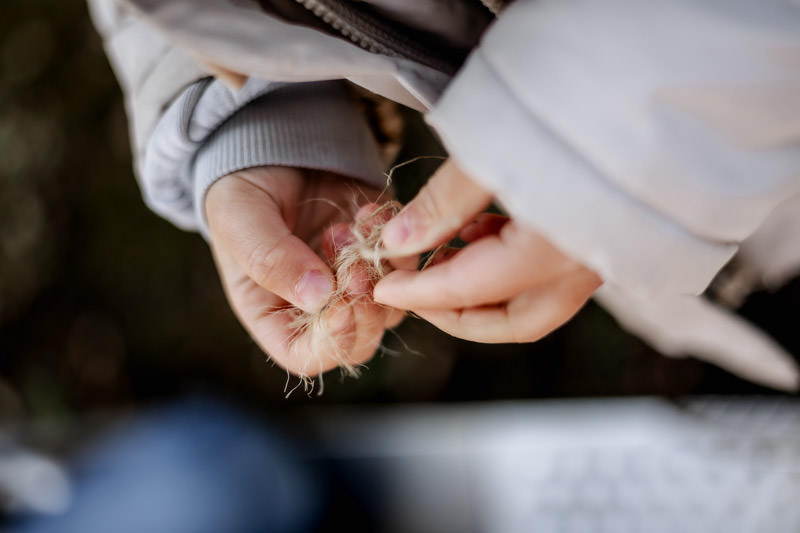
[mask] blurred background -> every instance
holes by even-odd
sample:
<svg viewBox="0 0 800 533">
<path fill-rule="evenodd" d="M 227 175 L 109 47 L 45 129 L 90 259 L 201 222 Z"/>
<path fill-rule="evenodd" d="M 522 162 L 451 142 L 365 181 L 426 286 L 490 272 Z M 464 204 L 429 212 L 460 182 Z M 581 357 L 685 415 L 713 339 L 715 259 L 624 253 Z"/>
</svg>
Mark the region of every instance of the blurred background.
<svg viewBox="0 0 800 533">
<path fill-rule="evenodd" d="M 535 345 L 483 346 L 455 340 L 412 318 L 384 338 L 385 351 L 374 359 L 359 380 L 328 376 L 324 396 L 306 396 L 301 390 L 285 399 L 286 374 L 267 360 L 241 328 L 226 303 L 206 244 L 198 235 L 183 233 L 152 213 L 143 205 L 132 171 L 122 98 L 82 1 L 6 0 L 0 3 L 0 423 L 20 441 L 66 459 L 111 419 L 189 395 L 213 395 L 259 416 L 278 416 L 341 405 L 454 402 L 645 395 L 680 396 L 688 394 L 777 394 L 741 380 L 717 368 L 691 359 L 666 359 L 620 329 L 606 313 L 591 303 L 568 325 Z M 740 312 L 774 336 L 793 353 L 800 354 L 800 283 L 796 280 L 775 294 L 752 294 Z M 419 118 L 409 113 L 408 142 L 397 160 L 440 151 Z M 425 160 L 397 171 L 401 199 L 408 199 L 435 167 Z"/>
</svg>

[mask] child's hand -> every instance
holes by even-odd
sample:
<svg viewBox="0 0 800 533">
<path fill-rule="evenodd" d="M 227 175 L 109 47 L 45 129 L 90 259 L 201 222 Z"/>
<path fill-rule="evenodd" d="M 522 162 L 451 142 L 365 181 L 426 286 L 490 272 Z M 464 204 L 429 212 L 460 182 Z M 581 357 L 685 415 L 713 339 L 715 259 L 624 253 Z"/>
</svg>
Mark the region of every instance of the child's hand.
<svg viewBox="0 0 800 533">
<path fill-rule="evenodd" d="M 384 247 L 394 255 L 416 254 L 443 244 L 457 234 L 469 244 L 451 258 L 420 272 L 399 270 L 390 274 L 376 285 L 374 295 L 376 301 L 400 309 L 412 310 L 444 331 L 461 338 L 482 342 L 529 342 L 539 339 L 569 320 L 585 303 L 602 282 L 595 273 L 567 257 L 540 235 L 507 218 L 479 213 L 492 201 L 492 195 L 470 179 L 451 160 L 445 163 L 411 203 L 384 228 Z"/>
<path fill-rule="evenodd" d="M 378 192 L 336 175 L 321 172 L 282 167 L 263 167 L 239 172 L 223 177 L 211 187 L 206 197 L 206 211 L 214 254 L 226 294 L 235 313 L 257 343 L 280 365 L 293 373 L 312 376 L 337 366 L 334 353 L 345 354 L 353 366 L 372 358 L 386 327 L 391 327 L 402 319 L 402 314 L 372 303 L 370 298 L 356 298 L 347 306 L 344 302 L 325 308 L 323 315 L 330 327 L 324 339 L 311 338 L 314 332 L 297 335 L 291 328 L 292 314 L 275 311 L 290 304 L 308 312 L 318 312 L 326 305 L 333 289 L 334 278 L 328 266 L 318 254 L 324 250 L 330 255 L 342 233 L 342 225 L 331 225 L 346 220 L 342 209 L 352 205 L 354 198 L 366 202 L 377 198 Z M 338 346 L 324 346 L 333 340 Z"/>
</svg>

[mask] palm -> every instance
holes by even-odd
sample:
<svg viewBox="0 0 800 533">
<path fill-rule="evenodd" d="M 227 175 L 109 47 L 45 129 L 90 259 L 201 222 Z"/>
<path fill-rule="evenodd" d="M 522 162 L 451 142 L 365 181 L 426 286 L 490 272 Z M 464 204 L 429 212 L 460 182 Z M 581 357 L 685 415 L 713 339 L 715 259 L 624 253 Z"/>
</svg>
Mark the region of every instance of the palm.
<svg viewBox="0 0 800 533">
<path fill-rule="evenodd" d="M 354 206 L 373 201 L 379 196 L 379 192 L 371 188 L 360 186 L 355 182 L 327 173 L 312 171 L 297 172 L 299 179 L 290 179 L 292 187 L 281 187 L 282 197 L 273 196 L 283 207 L 283 216 L 292 232 L 303 240 L 318 254 L 323 254 L 323 239 L 326 229 L 337 223 L 351 223 L 355 215 Z M 274 191 L 278 188 L 275 182 L 268 190 Z"/>
<path fill-rule="evenodd" d="M 266 289 L 260 273 L 254 274 L 252 257 L 243 265 L 242 259 L 228 250 L 253 249 L 252 256 L 259 258 L 261 253 L 255 244 L 264 232 L 274 231 L 279 216 L 285 234 L 274 236 L 276 242 L 299 239 L 319 255 L 331 244 L 326 242 L 327 229 L 336 223 L 353 221 L 355 205 L 375 200 L 380 192 L 331 174 L 278 167 L 264 167 L 225 177 L 213 186 L 206 203 L 212 235 L 212 246 L 227 296 L 240 321 L 264 350 L 283 367 L 301 376 L 312 376 L 339 365 L 344 361 L 351 365 L 358 365 L 371 357 L 380 342 L 384 329 L 394 317 L 389 311 L 364 298 L 354 299 L 326 307 L 320 316 L 324 327 L 297 332 L 292 323 L 296 316 L 287 300 Z M 262 278 L 280 281 L 282 267 L 292 261 L 293 257 L 279 257 L 263 262 L 270 265 Z M 215 235 L 215 226 L 224 228 Z M 237 230 L 226 232 L 226 227 Z M 306 246 L 295 242 L 294 246 Z"/>
</svg>

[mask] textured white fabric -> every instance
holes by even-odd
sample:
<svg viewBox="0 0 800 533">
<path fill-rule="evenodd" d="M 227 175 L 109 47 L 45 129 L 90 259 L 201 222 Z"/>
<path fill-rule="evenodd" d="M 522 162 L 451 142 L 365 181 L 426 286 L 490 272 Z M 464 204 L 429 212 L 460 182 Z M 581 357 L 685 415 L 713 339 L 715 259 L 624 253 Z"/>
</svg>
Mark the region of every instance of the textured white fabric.
<svg viewBox="0 0 800 533">
<path fill-rule="evenodd" d="M 598 299 L 625 327 L 668 355 L 694 354 L 762 384 L 793 391 L 799 384 L 797 366 L 787 352 L 755 327 L 698 296 L 741 245 L 735 264 L 745 291 L 766 284 L 774 287 L 798 271 L 800 260 L 800 8 L 784 0 L 738 1 L 657 0 L 641 4 L 628 0 L 518 0 L 507 9 L 427 118 L 439 132 L 451 154 L 479 181 L 495 193 L 512 215 L 547 236 L 564 251 L 597 270 L 608 283 L 598 293 Z"/>
<path fill-rule="evenodd" d="M 712 0 L 656 0 L 645 4 L 622 0 L 517 0 L 499 19 L 428 119 L 444 137 L 448 150 L 510 206 L 511 213 L 539 228 L 573 256 L 598 270 L 605 279 L 642 291 L 696 294 L 701 292 L 743 239 L 751 235 L 778 204 L 800 191 L 800 18 L 800 10 L 780 0 L 720 2 Z M 480 126 L 466 129 L 468 109 Z M 659 232 L 653 222 L 657 218 L 673 227 Z M 519 136 L 537 144 L 521 150 Z M 674 270 L 673 277 L 662 271 L 665 266 Z"/>
<path fill-rule="evenodd" d="M 89 0 L 88 4 L 94 23 L 104 40 L 105 48 L 111 64 L 123 91 L 134 157 L 134 164 L 138 164 L 148 140 L 169 103 L 192 83 L 208 75 L 189 54 L 186 50 L 174 45 L 166 36 L 140 17 L 123 0 Z"/>
</svg>

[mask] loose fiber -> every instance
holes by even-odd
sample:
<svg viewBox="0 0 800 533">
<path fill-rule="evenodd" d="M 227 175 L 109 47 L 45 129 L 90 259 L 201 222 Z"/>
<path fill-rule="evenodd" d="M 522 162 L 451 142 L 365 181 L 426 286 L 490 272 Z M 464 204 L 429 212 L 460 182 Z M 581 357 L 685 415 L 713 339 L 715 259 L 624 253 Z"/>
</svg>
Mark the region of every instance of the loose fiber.
<svg viewBox="0 0 800 533">
<path fill-rule="evenodd" d="M 352 242 L 336 250 L 335 259 L 331 267 L 335 275 L 335 288 L 327 304 L 317 313 L 307 313 L 295 308 L 281 310 L 293 314 L 293 319 L 290 324 L 294 339 L 306 334 L 316 341 L 305 370 L 299 374 L 301 381 L 298 386 L 302 385 L 309 394 L 314 388 L 314 381 L 310 376 L 311 365 L 317 360 L 321 367 L 323 360 L 319 353 L 324 350 L 326 358 L 333 358 L 343 373 L 352 377 L 359 377 L 359 368 L 350 361 L 346 353 L 342 353 L 326 324 L 326 312 L 334 306 L 340 304 L 351 305 L 359 298 L 371 298 L 371 295 L 353 295 L 348 293 L 347 289 L 357 268 L 363 268 L 369 281 L 374 284 L 393 270 L 382 250 L 382 234 L 386 221 L 397 214 L 403 206 L 395 201 L 388 201 L 381 205 L 366 217 L 351 226 Z M 322 394 L 323 385 L 321 369 L 316 369 L 320 385 L 318 393 Z M 371 228 L 367 234 L 361 230 L 365 227 Z M 377 219 L 385 222 L 375 223 Z"/>
<path fill-rule="evenodd" d="M 373 285 L 393 270 L 388 260 L 390 256 L 382 247 L 382 237 L 383 229 L 387 222 L 401 211 L 402 206 L 398 201 L 391 200 L 383 203 L 365 218 L 354 223 L 350 227 L 353 237 L 352 242 L 336 250 L 335 259 L 330 266 L 335 275 L 336 286 L 329 301 L 318 313 L 309 314 L 293 307 L 277 310 L 292 314 L 290 326 L 293 332 L 293 340 L 307 334 L 316 341 L 305 369 L 299 373 L 299 383 L 293 389 L 288 390 L 291 374 L 287 376 L 287 397 L 301 385 L 309 395 L 315 388 L 315 379 L 311 377 L 311 365 L 317 362 L 320 368 L 314 369 L 319 385 L 317 392 L 320 396 L 324 390 L 324 382 L 322 376 L 323 353 L 335 361 L 344 375 L 355 377 L 360 376 L 360 368 L 350 361 L 347 354 L 340 350 L 333 335 L 326 326 L 326 312 L 338 304 L 352 305 L 360 298 L 371 298 L 370 295 L 348 295 L 347 288 L 357 267 L 365 268 L 368 279 Z M 387 179 L 386 186 L 380 196 L 384 196 L 391 186 L 394 172 L 398 169 L 422 160 L 431 159 L 446 160 L 443 156 L 422 155 L 400 163 L 392 167 L 385 175 Z M 365 227 L 370 228 L 368 233 L 361 230 Z M 322 198 L 317 201 L 328 201 Z M 431 258 L 437 253 L 433 251 Z M 428 265 L 429 260 L 422 268 Z"/>
</svg>

